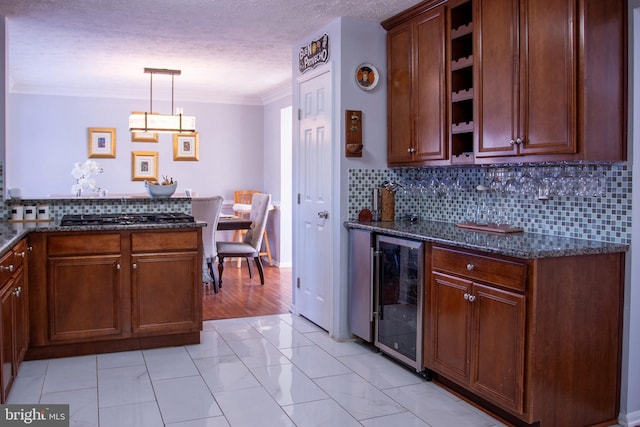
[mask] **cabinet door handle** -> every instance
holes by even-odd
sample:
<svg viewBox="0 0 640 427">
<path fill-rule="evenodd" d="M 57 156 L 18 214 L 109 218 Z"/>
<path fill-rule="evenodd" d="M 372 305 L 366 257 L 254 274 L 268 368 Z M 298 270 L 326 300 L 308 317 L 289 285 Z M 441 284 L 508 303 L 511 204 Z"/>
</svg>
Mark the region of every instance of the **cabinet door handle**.
<svg viewBox="0 0 640 427">
<path fill-rule="evenodd" d="M 1 266 L 1 268 L 3 271 L 7 271 L 12 272 L 14 271 L 14 267 L 12 264 L 8 266 Z"/>
<path fill-rule="evenodd" d="M 24 258 L 26 255 L 24 251 L 17 253 L 14 254 L 15 257 L 19 257 Z"/>
<path fill-rule="evenodd" d="M 466 267 L 468 271 L 472 271 L 475 270 L 475 266 L 473 264 L 469 263 Z"/>
<path fill-rule="evenodd" d="M 132 269 L 135 269 L 133 270 L 137 269 L 137 264 L 133 263 L 135 264 L 132 264 Z"/>
<path fill-rule="evenodd" d="M 16 297 L 20 297 L 21 291 L 22 291 L 21 286 L 20 286 L 16 288 L 15 287 L 14 292 L 13 292 Z"/>
<path fill-rule="evenodd" d="M 476 300 L 476 296 L 472 295 L 469 295 L 468 300 L 470 302 L 474 302 Z"/>
<path fill-rule="evenodd" d="M 469 300 L 470 296 L 471 295 L 467 293 L 466 292 L 463 296 L 465 300 Z"/>
<path fill-rule="evenodd" d="M 524 141 L 523 138 L 518 137 L 515 142 L 515 144 L 519 145 L 523 144 Z"/>
<path fill-rule="evenodd" d="M 516 141 L 513 139 L 512 138 L 509 142 L 509 144 L 513 146 L 514 145 L 516 144 Z"/>
<path fill-rule="evenodd" d="M 119 270 L 121 269 L 121 266 L 118 262 L 116 265 L 116 269 Z"/>
</svg>

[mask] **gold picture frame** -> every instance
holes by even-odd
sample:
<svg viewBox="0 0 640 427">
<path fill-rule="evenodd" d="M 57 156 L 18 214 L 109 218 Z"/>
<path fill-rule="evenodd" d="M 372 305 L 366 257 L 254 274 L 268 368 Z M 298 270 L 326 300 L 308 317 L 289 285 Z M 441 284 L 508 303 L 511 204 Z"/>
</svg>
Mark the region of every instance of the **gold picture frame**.
<svg viewBox="0 0 640 427">
<path fill-rule="evenodd" d="M 158 152 L 132 152 L 132 181 L 158 181 Z"/>
<path fill-rule="evenodd" d="M 88 128 L 88 158 L 116 158 L 116 128 Z"/>
<path fill-rule="evenodd" d="M 186 133 L 173 134 L 173 157 L 174 161 L 199 161 L 199 132 L 188 132 Z"/>
<path fill-rule="evenodd" d="M 132 142 L 155 142 L 157 143 L 159 138 L 159 134 L 155 132 L 144 132 L 139 131 L 135 132 L 131 132 L 131 138 Z"/>
</svg>

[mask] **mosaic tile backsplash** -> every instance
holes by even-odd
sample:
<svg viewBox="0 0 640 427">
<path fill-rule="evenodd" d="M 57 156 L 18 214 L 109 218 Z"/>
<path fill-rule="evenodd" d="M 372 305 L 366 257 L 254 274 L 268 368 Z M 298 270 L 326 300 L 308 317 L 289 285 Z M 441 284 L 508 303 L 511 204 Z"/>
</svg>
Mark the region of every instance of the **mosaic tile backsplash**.
<svg viewBox="0 0 640 427">
<path fill-rule="evenodd" d="M 380 186 L 387 183 L 395 188 L 395 219 L 402 219 L 410 216 L 451 223 L 467 221 L 483 201 L 502 217 L 502 221 L 510 225 L 523 228 L 526 232 L 541 233 L 559 236 L 627 244 L 631 243 L 632 173 L 630 166 L 625 163 L 599 164 L 577 163 L 543 163 L 545 164 L 415 168 L 373 169 L 353 169 L 349 171 L 349 220 L 356 220 L 361 209 L 372 208 L 373 183 Z M 486 191 L 478 191 L 479 184 L 485 187 Z"/>
<path fill-rule="evenodd" d="M 85 198 L 79 198 L 57 199 L 24 199 L 16 200 L 10 199 L 5 202 L 5 206 L 9 207 L 17 204 L 25 206 L 38 206 L 45 205 L 49 206 L 51 219 L 56 220 L 60 220 L 64 214 L 119 214 L 154 213 L 177 212 L 191 214 L 191 203 L 190 199 L 182 197 L 172 198 L 162 198 L 156 199 L 132 197 Z"/>
</svg>

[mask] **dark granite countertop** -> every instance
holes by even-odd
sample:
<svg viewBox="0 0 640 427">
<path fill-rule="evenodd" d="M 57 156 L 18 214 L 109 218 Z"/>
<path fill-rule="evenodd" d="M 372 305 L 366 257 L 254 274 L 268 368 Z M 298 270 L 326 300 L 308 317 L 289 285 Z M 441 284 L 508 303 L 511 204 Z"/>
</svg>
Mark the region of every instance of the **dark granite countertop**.
<svg viewBox="0 0 640 427">
<path fill-rule="evenodd" d="M 476 231 L 460 228 L 451 223 L 422 220 L 414 222 L 408 221 L 380 222 L 368 222 L 346 221 L 343 225 L 349 229 L 361 229 L 383 234 L 436 243 L 444 244 L 526 259 L 545 258 L 565 256 L 625 252 L 629 245 L 554 236 L 542 234 L 526 233 L 500 233 Z"/>
<path fill-rule="evenodd" d="M 202 228 L 206 226 L 206 222 L 180 223 L 133 224 L 129 225 L 116 224 L 111 225 L 73 226 L 60 226 L 58 221 L 48 221 L 44 222 L 4 222 L 0 223 L 0 257 L 8 251 L 25 236 L 31 232 L 48 232 L 93 231 L 127 230 L 136 229 L 141 229 L 145 230 L 154 229 Z"/>
</svg>

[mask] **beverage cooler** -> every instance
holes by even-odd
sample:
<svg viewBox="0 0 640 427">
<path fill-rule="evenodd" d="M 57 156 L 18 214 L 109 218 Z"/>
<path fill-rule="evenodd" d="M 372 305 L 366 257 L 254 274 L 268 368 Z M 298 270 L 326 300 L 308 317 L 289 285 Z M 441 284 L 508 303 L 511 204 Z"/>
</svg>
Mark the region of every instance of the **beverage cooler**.
<svg viewBox="0 0 640 427">
<path fill-rule="evenodd" d="M 423 370 L 422 357 L 423 296 L 424 290 L 424 242 L 382 235 L 377 235 L 375 240 L 374 263 L 374 345 L 383 352 L 414 368 L 419 372 Z"/>
</svg>

